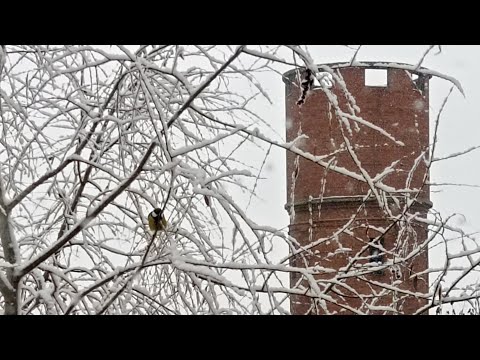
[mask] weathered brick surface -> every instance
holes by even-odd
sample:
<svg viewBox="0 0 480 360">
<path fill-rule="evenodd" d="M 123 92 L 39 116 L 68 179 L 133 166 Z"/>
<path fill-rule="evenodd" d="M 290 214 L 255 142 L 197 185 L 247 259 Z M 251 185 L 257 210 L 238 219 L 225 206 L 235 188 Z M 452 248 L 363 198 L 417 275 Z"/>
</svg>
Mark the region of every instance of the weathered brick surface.
<svg viewBox="0 0 480 360">
<path fill-rule="evenodd" d="M 287 141 L 292 141 L 300 132 L 310 137 L 298 146 L 317 156 L 332 154 L 325 161 L 333 160 L 336 165 L 357 173 L 361 173 L 343 145 L 345 135 L 355 147 L 355 151 L 363 167 L 372 178 L 396 161 L 395 171 L 385 177 L 382 183 L 400 189 L 422 189 L 418 202 L 410 211 L 426 215 L 429 201 L 429 188 L 423 185 L 426 171 L 425 162 L 417 160 L 429 147 L 429 119 L 428 78 L 420 78 L 415 84 L 405 70 L 388 69 L 388 87 L 365 87 L 365 69 L 354 67 L 340 69 L 341 75 L 360 109 L 359 116 L 383 129 L 405 145 L 399 145 L 378 132 L 359 124 L 359 132 L 350 120 L 351 135 L 344 126 L 343 133 L 334 109 L 329 103 L 323 91 L 318 89 L 312 91 L 303 106 L 295 105 L 300 93 L 296 76 L 287 75 L 286 92 Z M 296 204 L 294 221 L 290 226 L 290 233 L 304 246 L 320 239 L 329 237 L 343 227 L 352 216 L 357 215 L 350 228 L 353 234 L 341 233 L 335 241 L 325 241 L 310 249 L 312 253 L 306 254 L 307 264 L 299 257 L 293 259 L 292 264 L 298 266 L 321 266 L 338 270 L 347 265 L 350 259 L 368 243 L 370 237 L 381 235 L 372 227 L 390 229 L 385 235 L 385 249 L 391 252 L 388 258 L 393 258 L 394 253 L 405 253 L 415 248 L 426 239 L 427 233 L 425 228 L 417 224 L 409 234 L 398 233 L 399 224 L 393 224 L 374 200 L 367 202 L 364 207 L 357 201 L 322 202 L 321 207 L 316 203 L 310 206 L 302 205 L 312 197 L 350 197 L 367 193 L 369 186 L 365 183 L 334 172 L 300 157 L 296 170 L 294 153 L 287 152 L 287 204 Z M 367 302 L 377 305 L 396 303 L 396 308 L 403 313 L 412 313 L 425 303 L 412 296 L 402 298 L 402 294 L 379 294 L 372 303 L 372 295 L 380 290 L 371 281 L 391 284 L 395 281 L 402 281 L 400 288 L 416 293 L 425 293 L 428 288 L 428 278 L 424 275 L 412 280 L 409 275 L 426 269 L 428 265 L 428 254 L 424 251 L 412 261 L 399 264 L 401 274 L 399 279 L 388 269 L 382 275 L 370 274 L 346 281 L 358 294 L 336 285 L 327 294 L 340 300 L 339 292 L 343 292 L 342 303 L 364 311 L 359 295 Z M 308 296 L 293 296 L 291 304 L 292 314 L 305 314 L 312 304 Z M 344 94 L 338 87 L 334 86 L 333 90 L 343 111 L 348 113 Z M 329 284 L 328 280 L 337 274 L 319 273 L 316 278 L 321 289 Z M 341 311 L 341 307 L 329 305 L 329 310 Z M 360 259 L 356 265 L 368 262 Z M 292 276 L 292 286 L 298 278 Z M 297 174 L 294 184 L 292 174 Z"/>
</svg>

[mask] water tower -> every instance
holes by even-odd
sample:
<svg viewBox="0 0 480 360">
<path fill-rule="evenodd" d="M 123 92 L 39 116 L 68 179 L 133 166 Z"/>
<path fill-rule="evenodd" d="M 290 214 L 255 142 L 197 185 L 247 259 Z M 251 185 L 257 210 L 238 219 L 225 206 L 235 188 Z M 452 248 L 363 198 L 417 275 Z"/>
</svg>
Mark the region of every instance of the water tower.
<svg viewBox="0 0 480 360">
<path fill-rule="evenodd" d="M 328 64 L 326 69 L 324 85 L 330 87 L 330 99 L 338 103 L 341 114 L 319 85 L 314 83 L 303 104 L 297 104 L 302 97 L 302 83 L 310 73 L 304 69 L 294 69 L 284 74 L 286 96 L 287 142 L 304 135 L 309 136 L 295 144 L 301 150 L 315 156 L 308 158 L 287 151 L 287 201 L 286 208 L 290 215 L 289 233 L 299 242 L 293 251 L 290 265 L 309 269 L 307 276 L 296 273 L 291 276 L 291 287 L 301 291 L 291 298 L 291 314 L 347 314 L 360 313 L 375 314 L 414 313 L 427 303 L 425 297 L 428 291 L 428 254 L 424 243 L 427 238 L 427 226 L 417 219 L 425 218 L 431 206 L 426 162 L 429 149 L 429 77 L 409 66 L 361 62 L 352 66 L 346 63 Z M 371 85 L 367 77 L 376 72 L 384 73 L 385 82 Z M 337 75 L 336 79 L 327 73 L 329 67 Z M 343 80 L 348 92 L 341 84 Z"/>
</svg>

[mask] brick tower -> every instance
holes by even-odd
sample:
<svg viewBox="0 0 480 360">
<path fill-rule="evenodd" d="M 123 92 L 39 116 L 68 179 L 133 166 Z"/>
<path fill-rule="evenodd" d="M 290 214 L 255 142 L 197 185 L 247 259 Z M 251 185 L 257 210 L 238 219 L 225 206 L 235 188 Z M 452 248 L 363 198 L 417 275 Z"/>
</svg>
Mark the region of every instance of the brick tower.
<svg viewBox="0 0 480 360">
<path fill-rule="evenodd" d="M 301 95 L 301 81 L 306 78 L 307 71 L 295 69 L 284 74 L 286 93 L 287 142 L 303 134 L 309 137 L 295 143 L 298 148 L 313 155 L 331 167 L 326 167 L 287 151 L 287 201 L 286 208 L 290 215 L 289 233 L 299 242 L 291 259 L 291 265 L 308 269 L 312 276 L 295 273 L 291 276 L 291 286 L 302 293 L 291 297 L 291 314 L 413 314 L 427 303 L 424 295 L 428 292 L 428 275 L 422 272 L 428 268 L 428 254 L 424 242 L 427 238 L 427 228 L 418 218 L 425 218 L 431 205 L 428 185 L 424 185 L 428 172 L 425 161 L 428 157 L 429 137 L 429 77 L 400 65 L 392 66 L 370 63 L 352 65 L 336 63 L 327 65 L 344 81 L 351 96 L 333 81 L 327 85 L 336 97 L 340 109 L 349 116 L 356 103 L 355 114 L 360 120 L 346 119 L 341 120 L 322 89 L 314 86 L 301 106 L 296 104 Z M 367 182 L 347 176 L 341 167 L 363 177 L 359 164 L 370 177 L 383 186 L 383 190 L 375 188 L 378 196 L 365 197 L 371 188 Z M 365 84 L 365 73 L 372 70 L 386 72 L 386 86 L 370 86 Z M 368 120 L 373 126 L 364 125 L 360 119 Z M 390 166 L 390 171 L 383 173 Z"/>
</svg>

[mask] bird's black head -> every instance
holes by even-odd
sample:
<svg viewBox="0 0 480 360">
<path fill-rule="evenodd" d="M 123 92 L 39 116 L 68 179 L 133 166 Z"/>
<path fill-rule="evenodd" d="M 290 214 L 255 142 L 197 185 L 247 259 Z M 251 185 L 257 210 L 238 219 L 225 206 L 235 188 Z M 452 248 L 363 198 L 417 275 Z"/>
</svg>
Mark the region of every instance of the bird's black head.
<svg viewBox="0 0 480 360">
<path fill-rule="evenodd" d="M 152 212 L 152 216 L 155 217 L 161 216 L 162 212 L 163 211 L 159 208 L 155 208 Z"/>
</svg>

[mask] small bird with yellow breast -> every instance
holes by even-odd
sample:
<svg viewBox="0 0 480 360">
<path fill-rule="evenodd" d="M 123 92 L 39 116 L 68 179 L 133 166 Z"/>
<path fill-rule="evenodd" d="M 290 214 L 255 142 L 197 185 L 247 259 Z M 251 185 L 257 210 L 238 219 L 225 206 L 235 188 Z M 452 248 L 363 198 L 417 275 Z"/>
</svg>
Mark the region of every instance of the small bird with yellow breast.
<svg viewBox="0 0 480 360">
<path fill-rule="evenodd" d="M 153 232 L 163 231 L 167 228 L 168 224 L 163 214 L 162 209 L 158 208 L 155 208 L 148 216 L 148 221 L 150 230 Z"/>
</svg>

